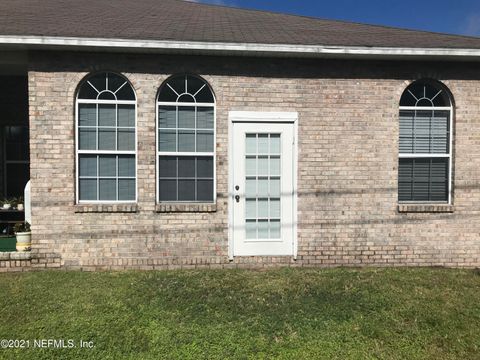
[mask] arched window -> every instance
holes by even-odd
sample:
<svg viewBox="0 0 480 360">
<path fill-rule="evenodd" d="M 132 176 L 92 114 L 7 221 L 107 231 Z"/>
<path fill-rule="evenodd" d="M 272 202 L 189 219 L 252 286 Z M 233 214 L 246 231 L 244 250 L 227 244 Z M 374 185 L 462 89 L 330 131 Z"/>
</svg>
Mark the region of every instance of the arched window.
<svg viewBox="0 0 480 360">
<path fill-rule="evenodd" d="M 136 99 L 134 91 L 129 82 L 122 76 L 112 73 L 104 72 L 86 78 L 80 86 L 76 101 L 77 187 L 77 202 L 91 202 L 95 203 L 114 202 L 136 202 Z"/>
<path fill-rule="evenodd" d="M 157 202 L 215 202 L 215 103 L 214 96 L 208 84 L 201 78 L 189 75 L 177 75 L 166 80 L 160 89 L 157 100 L 158 116 L 157 127 L 158 131 L 157 142 L 157 165 L 158 181 Z"/>
<path fill-rule="evenodd" d="M 427 80 L 420 80 L 411 84 L 404 92 L 400 100 L 399 153 L 398 196 L 399 202 L 432 202 L 451 203 L 451 194 L 452 130 L 452 100 L 447 89 L 439 82 Z"/>
</svg>

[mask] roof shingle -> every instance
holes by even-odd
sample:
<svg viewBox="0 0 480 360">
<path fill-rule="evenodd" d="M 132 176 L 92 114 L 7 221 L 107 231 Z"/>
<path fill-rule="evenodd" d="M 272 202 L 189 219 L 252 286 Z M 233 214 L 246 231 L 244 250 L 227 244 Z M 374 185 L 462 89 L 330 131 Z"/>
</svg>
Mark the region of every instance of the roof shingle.
<svg viewBox="0 0 480 360">
<path fill-rule="evenodd" d="M 480 49 L 480 38 L 434 33 L 328 20 L 252 10 L 215 6 L 176 0 L 23 0 L 1 0 L 0 5 L 0 35 L 26 35 L 141 40 L 164 40 L 240 43 L 339 46 L 386 47 Z"/>
</svg>

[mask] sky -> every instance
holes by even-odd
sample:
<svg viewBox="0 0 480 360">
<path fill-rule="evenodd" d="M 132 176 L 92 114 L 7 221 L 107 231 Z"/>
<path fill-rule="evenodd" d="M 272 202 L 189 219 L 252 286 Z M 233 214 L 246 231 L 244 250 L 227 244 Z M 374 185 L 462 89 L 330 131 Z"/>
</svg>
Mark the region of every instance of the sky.
<svg viewBox="0 0 480 360">
<path fill-rule="evenodd" d="M 271 11 L 331 19 L 345 20 L 370 24 L 383 25 L 405 28 L 473 36 L 480 36 L 480 0 L 356 0 L 297 0 L 293 1 L 281 0 L 264 1 L 244 0 L 190 0 L 190 1 Z"/>
</svg>

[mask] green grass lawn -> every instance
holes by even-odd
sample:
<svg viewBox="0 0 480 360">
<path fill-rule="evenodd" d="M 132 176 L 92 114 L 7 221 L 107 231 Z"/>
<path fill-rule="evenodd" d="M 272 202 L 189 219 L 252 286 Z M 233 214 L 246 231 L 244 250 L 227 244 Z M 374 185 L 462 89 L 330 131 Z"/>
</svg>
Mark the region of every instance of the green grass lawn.
<svg viewBox="0 0 480 360">
<path fill-rule="evenodd" d="M 476 271 L 436 269 L 278 269 L 264 272 L 238 270 L 141 272 L 44 272 L 13 274 L 0 274 L 0 339 L 27 339 L 31 341 L 29 349 L 0 349 L 0 359 L 243 359 L 273 358 L 290 359 L 480 359 L 480 276 Z M 33 348 L 32 339 L 56 339 L 93 341 L 95 348 L 47 349 Z"/>
</svg>

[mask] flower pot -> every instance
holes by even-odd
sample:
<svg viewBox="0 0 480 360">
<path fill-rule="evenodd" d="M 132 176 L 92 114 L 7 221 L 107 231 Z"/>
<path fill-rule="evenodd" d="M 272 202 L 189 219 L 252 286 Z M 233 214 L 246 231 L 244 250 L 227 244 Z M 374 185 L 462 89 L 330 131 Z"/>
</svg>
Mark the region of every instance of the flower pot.
<svg viewBox="0 0 480 360">
<path fill-rule="evenodd" d="M 17 210 L 22 211 L 24 210 L 24 206 L 23 203 L 19 203 L 17 206 Z"/>
<path fill-rule="evenodd" d="M 3 209 L 6 209 L 7 210 L 11 208 L 11 204 L 6 203 L 4 204 L 3 205 Z"/>
<path fill-rule="evenodd" d="M 16 246 L 16 250 L 19 251 L 30 251 L 31 247 L 31 232 L 17 232 L 16 235 L 16 239 L 17 241 Z"/>
</svg>

